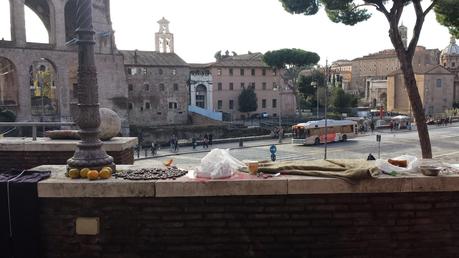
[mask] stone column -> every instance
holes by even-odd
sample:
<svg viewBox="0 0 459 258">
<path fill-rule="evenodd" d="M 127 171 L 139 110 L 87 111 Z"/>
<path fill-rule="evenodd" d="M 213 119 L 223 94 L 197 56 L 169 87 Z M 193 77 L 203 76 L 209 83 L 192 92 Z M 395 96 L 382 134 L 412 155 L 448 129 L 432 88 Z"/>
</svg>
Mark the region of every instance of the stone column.
<svg viewBox="0 0 459 258">
<path fill-rule="evenodd" d="M 54 6 L 55 10 L 54 11 L 52 23 L 54 24 L 52 28 L 54 35 L 54 42 L 56 46 L 56 48 L 61 49 L 65 48 L 66 39 L 65 20 L 65 8 L 64 1 L 55 1 Z"/>
<path fill-rule="evenodd" d="M 23 47 L 26 45 L 26 32 L 25 25 L 24 4 L 24 0 L 10 0 L 10 9 L 11 31 L 11 40 L 16 42 L 16 46 Z"/>
<path fill-rule="evenodd" d="M 115 166 L 113 162 L 113 158 L 107 154 L 102 148 L 102 142 L 98 139 L 100 120 L 98 97 L 97 72 L 96 72 L 94 48 L 95 43 L 94 38 L 94 33 L 92 22 L 92 0 L 78 0 L 77 5 L 77 15 L 78 53 L 78 109 L 75 121 L 80 128 L 79 133 L 82 140 L 77 146 L 74 156 L 67 161 L 68 168 L 84 168 L 99 169 L 105 166 L 110 166 L 114 170 Z"/>
</svg>

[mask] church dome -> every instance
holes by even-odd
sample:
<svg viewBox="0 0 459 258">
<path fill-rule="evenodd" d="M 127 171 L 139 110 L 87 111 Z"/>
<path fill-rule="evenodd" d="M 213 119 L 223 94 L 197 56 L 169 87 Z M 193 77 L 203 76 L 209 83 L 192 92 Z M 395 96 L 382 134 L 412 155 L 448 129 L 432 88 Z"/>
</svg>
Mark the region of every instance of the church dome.
<svg viewBox="0 0 459 258">
<path fill-rule="evenodd" d="M 459 55 L 459 47 L 456 43 L 456 41 L 454 37 L 451 37 L 451 39 L 450 43 L 441 53 L 442 56 L 447 55 Z"/>
</svg>

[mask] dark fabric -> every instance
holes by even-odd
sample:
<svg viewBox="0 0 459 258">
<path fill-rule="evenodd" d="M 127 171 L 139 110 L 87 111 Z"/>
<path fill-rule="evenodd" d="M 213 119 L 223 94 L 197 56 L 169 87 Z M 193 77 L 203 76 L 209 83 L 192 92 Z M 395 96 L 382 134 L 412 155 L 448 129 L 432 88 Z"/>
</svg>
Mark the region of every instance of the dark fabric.
<svg viewBox="0 0 459 258">
<path fill-rule="evenodd" d="M 20 175 L 22 171 L 0 171 L 0 257 L 11 258 L 32 258 L 39 257 L 39 212 L 37 186 L 38 182 L 50 176 L 50 172 L 32 171 L 25 171 Z M 9 179 L 9 200 L 10 206 L 8 209 L 8 183 Z M 10 226 L 10 219 L 11 221 L 11 229 Z"/>
</svg>

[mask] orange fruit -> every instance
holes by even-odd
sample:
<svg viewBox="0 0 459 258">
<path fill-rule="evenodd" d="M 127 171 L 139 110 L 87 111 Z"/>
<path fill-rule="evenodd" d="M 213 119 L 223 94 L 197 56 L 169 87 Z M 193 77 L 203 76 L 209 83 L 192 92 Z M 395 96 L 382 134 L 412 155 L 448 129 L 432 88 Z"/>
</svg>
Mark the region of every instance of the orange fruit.
<svg viewBox="0 0 459 258">
<path fill-rule="evenodd" d="M 103 167 L 102 170 L 106 169 L 107 170 L 111 172 L 109 173 L 113 173 L 113 171 L 111 167 L 107 166 L 105 167 Z"/>
<path fill-rule="evenodd" d="M 102 179 L 107 179 L 111 177 L 111 171 L 105 168 L 103 168 L 99 173 L 99 177 Z"/>
<path fill-rule="evenodd" d="M 99 172 L 96 170 L 90 170 L 87 174 L 87 178 L 90 180 L 97 180 L 99 176 Z"/>
<path fill-rule="evenodd" d="M 80 170 L 80 177 L 85 178 L 87 178 L 87 173 L 91 170 L 88 168 L 84 168 Z"/>
<path fill-rule="evenodd" d="M 68 172 L 68 176 L 73 179 L 76 179 L 80 177 L 80 171 L 78 169 L 74 168 L 70 169 Z"/>
</svg>

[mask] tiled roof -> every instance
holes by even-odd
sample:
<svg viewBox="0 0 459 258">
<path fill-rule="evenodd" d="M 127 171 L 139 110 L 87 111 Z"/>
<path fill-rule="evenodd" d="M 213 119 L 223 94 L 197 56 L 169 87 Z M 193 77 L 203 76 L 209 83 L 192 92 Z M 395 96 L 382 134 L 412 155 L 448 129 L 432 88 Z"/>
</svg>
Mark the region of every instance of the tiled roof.
<svg viewBox="0 0 459 258">
<path fill-rule="evenodd" d="M 127 65 L 155 66 L 188 66 L 188 64 L 175 53 L 161 53 L 153 51 L 140 51 L 136 50 L 132 51 L 122 50 L 120 51 L 124 58 L 124 64 Z"/>
</svg>

